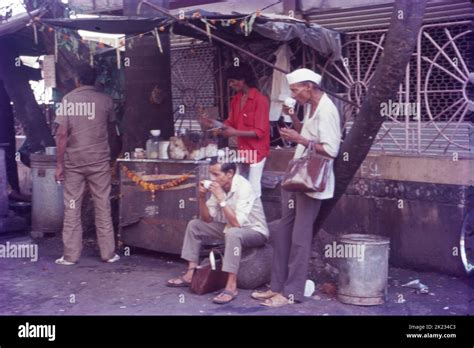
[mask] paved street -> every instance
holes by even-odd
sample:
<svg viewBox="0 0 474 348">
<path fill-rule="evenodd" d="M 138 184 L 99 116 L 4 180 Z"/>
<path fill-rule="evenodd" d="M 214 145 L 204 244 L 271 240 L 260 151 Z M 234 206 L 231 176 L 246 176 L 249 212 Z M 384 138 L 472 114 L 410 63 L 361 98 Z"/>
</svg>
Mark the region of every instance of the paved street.
<svg viewBox="0 0 474 348">
<path fill-rule="evenodd" d="M 32 262 L 28 259 L 0 258 L 0 315 L 214 315 L 417 315 L 460 315 L 473 314 L 473 290 L 469 286 L 467 277 L 463 279 L 432 273 L 422 273 L 401 269 L 391 268 L 387 301 L 384 305 L 369 307 L 346 305 L 339 302 L 332 296 L 321 291 L 321 284 L 317 284 L 317 292 L 305 302 L 278 309 L 268 309 L 259 305 L 257 301 L 250 299 L 250 290 L 241 290 L 237 299 L 226 305 L 217 305 L 210 302 L 214 294 L 200 296 L 191 294 L 185 289 L 172 289 L 164 285 L 167 279 L 181 273 L 185 264 L 176 257 L 143 250 L 132 249 L 130 257 L 123 256 L 120 262 L 113 264 L 106 264 L 100 261 L 94 240 L 86 239 L 82 258 L 79 264 L 70 267 L 55 265 L 53 260 L 61 255 L 62 246 L 59 237 L 38 240 L 39 257 L 37 262 Z M 419 279 L 429 287 L 430 294 L 417 294 L 411 289 L 399 286 L 413 279 Z M 0 244 L 32 242 L 27 235 L 5 235 L 0 238 Z"/>
</svg>

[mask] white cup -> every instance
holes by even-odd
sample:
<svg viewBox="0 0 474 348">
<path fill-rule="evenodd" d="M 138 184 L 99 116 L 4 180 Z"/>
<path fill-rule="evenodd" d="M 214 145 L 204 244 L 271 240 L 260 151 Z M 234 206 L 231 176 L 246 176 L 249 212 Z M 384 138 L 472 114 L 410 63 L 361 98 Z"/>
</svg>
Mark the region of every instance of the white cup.
<svg viewBox="0 0 474 348">
<path fill-rule="evenodd" d="M 48 155 L 56 155 L 56 147 L 46 147 L 45 150 L 45 154 Z"/>
<path fill-rule="evenodd" d="M 284 103 L 283 103 L 286 107 L 293 108 L 294 108 L 297 102 L 294 98 L 290 97 L 287 97 L 284 101 Z"/>
<path fill-rule="evenodd" d="M 311 297 L 313 294 L 315 290 L 315 283 L 311 280 L 307 279 L 309 280 L 306 280 L 305 285 L 304 296 L 307 297 Z"/>
<path fill-rule="evenodd" d="M 203 185 L 205 189 L 209 189 L 211 184 L 212 184 L 212 181 L 210 180 L 203 180 Z"/>
<path fill-rule="evenodd" d="M 294 98 L 288 97 L 287 97 L 284 102 L 283 105 L 288 108 L 290 109 L 285 112 L 283 112 L 283 115 L 287 117 L 285 117 L 285 122 L 290 122 L 291 122 L 291 118 L 290 116 L 294 114 L 294 108 L 296 105 L 296 101 Z M 289 118 L 289 121 L 288 120 Z"/>
</svg>

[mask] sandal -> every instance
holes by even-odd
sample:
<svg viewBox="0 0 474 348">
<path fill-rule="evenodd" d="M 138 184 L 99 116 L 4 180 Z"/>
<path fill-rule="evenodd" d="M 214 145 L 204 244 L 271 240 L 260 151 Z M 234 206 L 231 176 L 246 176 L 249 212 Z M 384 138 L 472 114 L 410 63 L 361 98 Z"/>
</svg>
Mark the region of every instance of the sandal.
<svg viewBox="0 0 474 348">
<path fill-rule="evenodd" d="M 276 294 L 276 295 L 270 298 L 265 300 L 264 302 L 260 303 L 263 306 L 275 308 L 281 307 L 293 303 L 289 301 L 289 299 L 284 296 L 280 294 Z"/>
<path fill-rule="evenodd" d="M 64 259 L 64 256 L 63 256 L 60 258 L 55 260 L 55 263 L 59 265 L 62 265 L 69 266 L 77 264 L 75 262 L 71 262 Z"/>
<path fill-rule="evenodd" d="M 166 286 L 171 287 L 176 287 L 174 288 L 183 287 L 190 287 L 191 283 L 189 280 L 189 282 L 187 281 L 181 276 L 181 277 L 170 279 L 166 284 Z"/>
<path fill-rule="evenodd" d="M 110 263 L 114 263 L 120 260 L 120 256 L 116 254 L 113 257 L 105 261 L 105 262 Z"/>
<path fill-rule="evenodd" d="M 228 303 L 232 301 L 237 297 L 238 293 L 239 292 L 236 292 L 234 293 L 228 290 L 223 290 L 220 294 L 215 297 L 214 296 L 213 302 L 217 304 L 224 304 Z M 224 300 L 225 299 L 219 299 L 221 298 L 225 296 L 225 295 L 229 296 L 229 298 Z"/>
<path fill-rule="evenodd" d="M 270 289 L 263 291 L 256 291 L 252 292 L 251 296 L 253 299 L 260 300 L 265 300 L 271 298 L 279 293 L 275 292 L 274 292 Z"/>
</svg>

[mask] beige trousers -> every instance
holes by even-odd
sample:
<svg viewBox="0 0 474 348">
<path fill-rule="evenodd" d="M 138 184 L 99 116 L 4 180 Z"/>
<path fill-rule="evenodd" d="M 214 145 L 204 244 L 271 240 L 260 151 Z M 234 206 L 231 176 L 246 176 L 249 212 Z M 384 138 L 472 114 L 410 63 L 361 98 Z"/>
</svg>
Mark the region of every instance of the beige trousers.
<svg viewBox="0 0 474 348">
<path fill-rule="evenodd" d="M 102 260 L 106 261 L 114 256 L 115 252 L 115 243 L 110 204 L 111 176 L 110 166 L 108 160 L 97 164 L 76 168 L 66 168 L 64 173 L 65 177 L 64 184 L 64 200 L 65 208 L 64 221 L 62 235 L 64 247 L 64 251 L 63 255 L 66 261 L 77 262 L 80 257 L 82 249 L 82 237 L 83 233 L 81 221 L 81 209 L 86 183 L 87 183 L 94 203 L 95 221 L 98 243 Z"/>
</svg>

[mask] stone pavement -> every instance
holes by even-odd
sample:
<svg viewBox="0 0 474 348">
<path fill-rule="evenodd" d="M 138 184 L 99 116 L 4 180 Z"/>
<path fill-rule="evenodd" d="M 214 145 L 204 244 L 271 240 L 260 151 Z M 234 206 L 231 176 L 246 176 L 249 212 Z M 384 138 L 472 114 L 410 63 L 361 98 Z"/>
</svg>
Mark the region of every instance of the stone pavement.
<svg viewBox="0 0 474 348">
<path fill-rule="evenodd" d="M 296 304 L 277 309 L 269 309 L 261 306 L 250 297 L 251 290 L 241 290 L 237 299 L 226 305 L 212 304 L 213 293 L 201 296 L 190 294 L 186 288 L 173 289 L 165 286 L 166 280 L 179 274 L 186 266 L 178 257 L 132 248 L 130 256 L 123 256 L 119 263 L 107 264 L 100 261 L 94 239 L 86 239 L 82 258 L 77 265 L 69 267 L 54 264 L 54 260 L 61 255 L 62 245 L 59 237 L 49 238 L 33 241 L 26 235 L 0 235 L 0 245 L 11 243 L 38 243 L 38 261 L 32 262 L 28 259 L 0 258 L 0 315 L 222 315 L 397 315 L 474 315 L 474 294 L 472 280 L 431 273 L 422 273 L 404 269 L 390 268 L 387 300 L 384 305 L 365 307 L 342 304 L 331 295 L 322 292 L 321 284 L 317 284 L 317 290 L 314 295 L 302 304 Z M 429 294 L 418 294 L 411 289 L 400 286 L 405 283 L 418 278 L 429 287 Z"/>
</svg>

